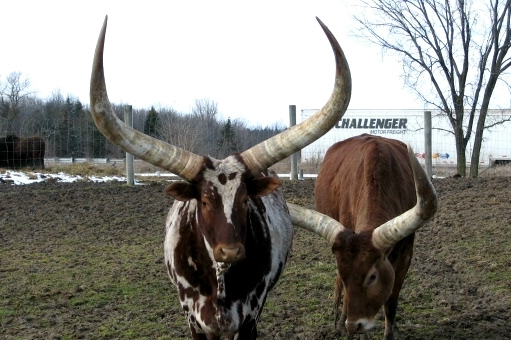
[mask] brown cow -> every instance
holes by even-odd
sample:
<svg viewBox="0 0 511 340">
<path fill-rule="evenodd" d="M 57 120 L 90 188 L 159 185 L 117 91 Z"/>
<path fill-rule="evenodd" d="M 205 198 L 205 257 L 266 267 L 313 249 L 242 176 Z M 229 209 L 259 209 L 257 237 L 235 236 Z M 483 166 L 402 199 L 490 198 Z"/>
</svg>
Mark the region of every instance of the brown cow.
<svg viewBox="0 0 511 340">
<path fill-rule="evenodd" d="M 289 205 L 293 224 L 313 231 L 323 236 L 329 241 L 337 262 L 336 303 L 336 324 L 338 319 L 338 307 L 343 296 L 341 318 L 338 326 L 341 332 L 366 333 L 374 327 L 374 317 L 383 305 L 385 317 L 385 327 L 384 340 L 394 339 L 395 318 L 399 294 L 409 267 L 413 252 L 414 232 L 434 216 L 437 206 L 435 189 L 410 148 L 400 141 L 365 134 L 336 143 L 327 151 L 316 181 L 315 194 L 317 213 Z"/>
<path fill-rule="evenodd" d="M 10 136 L 0 138 L 0 167 L 12 168 L 14 169 L 26 167 L 39 168 L 44 169 L 45 142 L 42 138 L 35 136 L 24 138 L 20 138 L 15 135 L 8 135 Z"/>
<path fill-rule="evenodd" d="M 5 137 L 0 137 L 0 168 L 14 168 L 14 163 L 13 163 L 15 151 L 14 150 L 19 142 L 20 138 L 15 135 L 9 135 Z"/>
<path fill-rule="evenodd" d="M 19 141 L 14 150 L 15 157 L 19 162 L 19 167 L 24 167 L 39 168 L 44 169 L 45 143 L 43 139 L 37 136 L 31 136 L 33 137 L 21 138 Z"/>
<path fill-rule="evenodd" d="M 239 154 L 235 154 L 221 160 L 206 156 L 200 156 L 143 134 L 127 126 L 118 119 L 108 99 L 103 68 L 103 54 L 107 22 L 106 18 L 96 47 L 90 86 L 90 105 L 93 118 L 100 131 L 117 146 L 152 164 L 163 168 L 182 177 L 186 181 L 170 184 L 165 191 L 176 199 L 168 214 L 164 247 L 165 264 L 169 275 L 177 290 L 193 339 L 200 340 L 238 339 L 253 340 L 257 338 L 257 323 L 268 293 L 276 283 L 283 270 L 291 247 L 293 230 L 290 217 L 278 178 L 268 174 L 267 168 L 294 153 L 323 135 L 335 125 L 346 111 L 351 92 L 351 78 L 348 65 L 340 46 L 326 26 L 318 20 L 328 38 L 333 49 L 336 61 L 335 87 L 330 99 L 320 111 L 305 121 Z"/>
</svg>

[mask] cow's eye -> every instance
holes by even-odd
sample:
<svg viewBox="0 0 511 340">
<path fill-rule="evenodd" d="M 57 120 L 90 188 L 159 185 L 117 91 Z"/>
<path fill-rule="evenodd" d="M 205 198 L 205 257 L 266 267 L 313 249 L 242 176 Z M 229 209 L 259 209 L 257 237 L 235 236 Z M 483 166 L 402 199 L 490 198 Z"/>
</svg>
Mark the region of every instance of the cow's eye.
<svg viewBox="0 0 511 340">
<path fill-rule="evenodd" d="M 375 281 L 377 276 L 376 275 L 375 273 L 372 273 L 369 277 L 367 281 L 367 284 L 370 285 Z"/>
</svg>

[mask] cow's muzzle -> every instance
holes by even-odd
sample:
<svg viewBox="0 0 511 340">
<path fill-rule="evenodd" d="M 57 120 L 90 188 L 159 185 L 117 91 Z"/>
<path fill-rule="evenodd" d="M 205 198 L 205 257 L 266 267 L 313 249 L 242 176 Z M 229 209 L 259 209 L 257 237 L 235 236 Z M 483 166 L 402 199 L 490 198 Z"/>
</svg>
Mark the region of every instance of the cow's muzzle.
<svg viewBox="0 0 511 340">
<path fill-rule="evenodd" d="M 346 324 L 346 330 L 351 334 L 363 334 L 371 331 L 374 327 L 374 322 L 370 320 L 366 319 L 359 319 L 355 321 L 346 321 L 345 326 Z"/>
<path fill-rule="evenodd" d="M 242 243 L 235 243 L 233 244 L 219 244 L 214 250 L 214 257 L 216 262 L 232 263 L 239 262 L 245 258 L 245 249 Z"/>
</svg>

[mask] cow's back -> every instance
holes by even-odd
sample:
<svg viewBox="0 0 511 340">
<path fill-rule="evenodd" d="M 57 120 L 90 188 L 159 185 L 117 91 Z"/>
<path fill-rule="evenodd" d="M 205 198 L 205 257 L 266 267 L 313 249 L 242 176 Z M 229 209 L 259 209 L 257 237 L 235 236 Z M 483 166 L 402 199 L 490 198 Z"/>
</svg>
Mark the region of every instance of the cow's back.
<svg viewBox="0 0 511 340">
<path fill-rule="evenodd" d="M 416 196 L 414 188 L 413 175 L 408 157 L 406 145 L 399 141 L 371 135 L 364 134 L 336 143 L 328 149 L 316 181 L 315 196 L 317 210 L 341 222 L 344 226 L 357 232 L 369 227 L 375 227 L 411 208 L 416 203 Z"/>
</svg>

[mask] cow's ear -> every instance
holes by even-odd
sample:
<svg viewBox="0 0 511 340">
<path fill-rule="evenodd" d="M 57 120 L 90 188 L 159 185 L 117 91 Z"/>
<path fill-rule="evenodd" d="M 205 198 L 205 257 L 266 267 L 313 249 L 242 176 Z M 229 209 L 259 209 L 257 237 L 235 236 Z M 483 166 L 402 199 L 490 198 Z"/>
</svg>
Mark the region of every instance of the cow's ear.
<svg viewBox="0 0 511 340">
<path fill-rule="evenodd" d="M 166 194 L 170 195 L 175 199 L 181 201 L 187 201 L 192 199 L 197 198 L 198 194 L 195 186 L 189 183 L 185 182 L 176 182 L 167 186 L 165 189 Z"/>
<path fill-rule="evenodd" d="M 281 182 L 278 178 L 272 177 L 260 177 L 262 178 L 253 179 L 247 182 L 247 191 L 249 196 L 254 196 L 259 197 L 268 195 L 276 189 L 281 186 Z"/>
<path fill-rule="evenodd" d="M 389 247 L 385 249 L 385 252 L 384 250 L 382 257 L 383 255 L 383 261 L 387 260 L 389 258 L 390 254 L 393 249 L 393 247 Z"/>
</svg>

